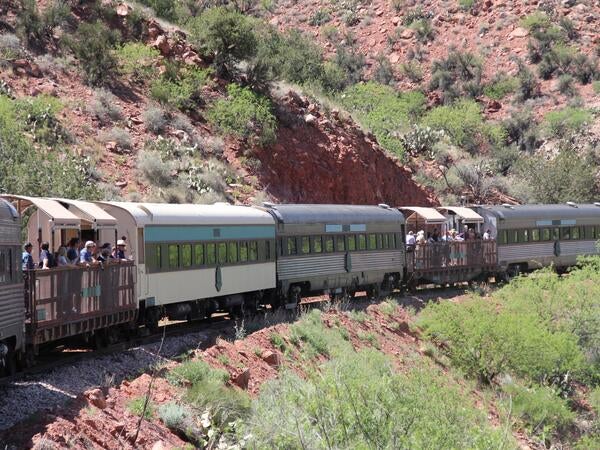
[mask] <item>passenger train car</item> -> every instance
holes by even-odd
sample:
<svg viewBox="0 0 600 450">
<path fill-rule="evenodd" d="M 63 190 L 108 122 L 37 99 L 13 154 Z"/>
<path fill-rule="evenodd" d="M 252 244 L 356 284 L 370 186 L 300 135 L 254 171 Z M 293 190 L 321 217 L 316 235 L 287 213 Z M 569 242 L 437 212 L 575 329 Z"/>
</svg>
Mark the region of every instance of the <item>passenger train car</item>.
<svg viewBox="0 0 600 450">
<path fill-rule="evenodd" d="M 159 319 L 200 319 L 220 311 L 238 314 L 264 306 L 295 308 L 303 297 L 321 294 L 350 297 L 364 290 L 372 298 L 396 289 L 426 284 L 446 284 L 509 275 L 550 265 L 562 268 L 575 264 L 578 255 L 599 253 L 595 243 L 600 237 L 600 204 L 561 205 L 445 207 L 440 208 L 334 205 L 265 205 L 261 207 L 232 206 L 227 204 L 191 205 L 115 202 L 89 202 L 2 195 L 0 202 L 0 363 L 6 372 L 13 371 L 17 360 L 28 364 L 42 346 L 53 345 L 72 337 L 83 337 L 98 345 L 118 339 L 127 331 L 157 328 Z M 126 238 L 128 260 L 119 260 L 106 264 L 79 265 L 21 272 L 20 261 L 20 216 L 28 216 L 26 230 L 36 258 L 42 241 L 49 241 L 53 251 L 73 236 L 116 245 L 117 239 Z M 406 246 L 405 234 L 419 230 L 439 236 L 470 227 L 468 240 L 445 240 Z M 484 230 L 490 230 L 490 239 L 480 239 Z"/>
</svg>

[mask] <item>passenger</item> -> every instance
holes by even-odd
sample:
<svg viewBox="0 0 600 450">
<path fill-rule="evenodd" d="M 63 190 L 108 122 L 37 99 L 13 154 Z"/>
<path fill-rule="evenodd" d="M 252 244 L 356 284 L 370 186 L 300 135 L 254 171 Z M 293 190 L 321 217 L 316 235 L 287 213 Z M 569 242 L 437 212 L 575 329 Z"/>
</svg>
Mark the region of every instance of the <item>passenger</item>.
<svg viewBox="0 0 600 450">
<path fill-rule="evenodd" d="M 56 267 L 56 261 L 53 254 L 49 251 L 50 244 L 47 242 L 43 242 L 41 246 L 40 258 L 39 267 L 43 269 L 48 269 Z"/>
<path fill-rule="evenodd" d="M 70 265 L 71 264 L 76 264 L 79 260 L 80 252 L 79 248 L 80 244 L 80 240 L 77 236 L 73 238 L 71 238 L 68 244 L 67 254 L 66 257 Z"/>
<path fill-rule="evenodd" d="M 428 243 L 432 243 L 435 242 L 432 236 L 431 232 L 427 232 L 426 242 Z"/>
<path fill-rule="evenodd" d="M 468 238 L 469 240 L 473 240 L 476 239 L 476 234 L 474 229 L 473 228 L 469 228 L 468 233 Z"/>
<path fill-rule="evenodd" d="M 65 246 L 61 246 L 58 251 L 57 264 L 58 267 L 63 267 L 69 265 L 69 261 L 67 257 L 67 249 Z"/>
<path fill-rule="evenodd" d="M 95 251 L 96 245 L 93 241 L 88 241 L 85 243 L 85 247 L 80 253 L 80 260 L 79 258 L 80 263 L 89 265 L 90 264 L 94 262 L 94 258 L 93 256 Z"/>
<path fill-rule="evenodd" d="M 117 248 L 114 254 L 115 259 L 121 260 L 125 260 L 127 259 L 125 254 L 126 248 L 126 241 L 123 239 L 121 239 L 117 241 Z"/>
<path fill-rule="evenodd" d="M 413 246 L 416 244 L 416 241 L 413 230 L 409 231 L 406 237 L 406 245 Z"/>
<path fill-rule="evenodd" d="M 27 242 L 23 247 L 24 250 L 22 254 L 22 269 L 25 273 L 25 271 L 34 270 L 35 268 L 35 264 L 33 258 L 31 254 L 33 246 L 30 242 Z"/>
<path fill-rule="evenodd" d="M 112 259 L 114 259 L 113 255 L 111 255 L 111 244 L 109 243 L 104 243 L 100 249 L 100 251 L 98 257 L 97 256 L 97 261 L 102 263 L 107 262 Z"/>
<path fill-rule="evenodd" d="M 426 242 L 425 233 L 423 230 L 419 230 L 421 231 L 418 231 L 416 239 L 416 244 L 425 244 Z"/>
<path fill-rule="evenodd" d="M 432 236 L 433 241 L 435 242 L 439 242 L 441 240 L 440 235 L 440 234 L 437 228 L 435 228 L 433 233 Z"/>
<path fill-rule="evenodd" d="M 486 230 L 483 235 L 483 240 L 490 240 L 491 238 L 491 234 L 490 229 L 486 229 Z"/>
</svg>

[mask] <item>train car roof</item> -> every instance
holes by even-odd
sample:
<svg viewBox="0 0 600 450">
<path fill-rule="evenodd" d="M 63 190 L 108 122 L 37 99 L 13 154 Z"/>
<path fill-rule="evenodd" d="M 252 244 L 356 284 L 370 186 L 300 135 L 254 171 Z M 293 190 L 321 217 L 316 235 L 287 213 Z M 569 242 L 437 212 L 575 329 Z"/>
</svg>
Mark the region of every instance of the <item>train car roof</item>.
<svg viewBox="0 0 600 450">
<path fill-rule="evenodd" d="M 499 206 L 481 206 L 482 210 L 490 212 L 501 220 L 519 220 L 528 219 L 549 220 L 564 219 L 587 218 L 596 218 L 600 219 L 600 204 L 561 204 L 541 205 L 521 205 Z"/>
<path fill-rule="evenodd" d="M 274 225 L 274 220 L 270 215 L 259 209 L 246 206 L 237 206 L 224 203 L 216 203 L 212 205 L 187 204 L 113 202 L 99 202 L 99 203 L 120 208 L 130 213 L 134 218 L 139 226 L 150 225 Z"/>
<path fill-rule="evenodd" d="M 347 205 L 305 204 L 294 205 L 282 204 L 266 206 L 265 210 L 271 213 L 280 223 L 289 224 L 303 224 L 326 223 L 351 224 L 358 223 L 378 223 L 385 222 L 404 223 L 404 216 L 397 210 L 392 208 L 381 206 Z"/>
<path fill-rule="evenodd" d="M 14 221 L 19 219 L 19 215 L 16 209 L 11 203 L 6 200 L 0 198 L 0 220 L 5 220 Z"/>
</svg>

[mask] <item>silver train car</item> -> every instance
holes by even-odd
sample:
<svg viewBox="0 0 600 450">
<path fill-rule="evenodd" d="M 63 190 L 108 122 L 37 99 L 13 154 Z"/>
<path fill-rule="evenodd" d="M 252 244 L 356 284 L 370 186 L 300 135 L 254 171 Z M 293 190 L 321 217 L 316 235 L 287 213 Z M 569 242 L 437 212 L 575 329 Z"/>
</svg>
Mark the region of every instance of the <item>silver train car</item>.
<svg viewBox="0 0 600 450">
<path fill-rule="evenodd" d="M 484 228 L 490 229 L 497 240 L 498 270 L 511 276 L 524 272 L 552 265 L 560 270 L 576 264 L 578 256 L 598 254 L 597 244 L 600 237 L 600 203 L 590 204 L 567 203 L 560 205 L 517 205 L 485 206 L 473 208 L 484 218 Z"/>
<path fill-rule="evenodd" d="M 288 308 L 296 307 L 301 297 L 320 294 L 328 294 L 333 297 L 347 295 L 353 296 L 355 292 L 366 290 L 370 296 L 377 296 L 398 287 L 405 273 L 404 217 L 400 212 L 385 205 L 375 206 L 331 205 L 266 205 L 265 210 L 271 214 L 276 222 L 277 256 L 277 278 L 276 301 Z"/>
<path fill-rule="evenodd" d="M 0 372 L 11 374 L 16 371 L 17 360 L 20 356 L 25 344 L 24 330 L 25 322 L 24 291 L 24 285 L 21 267 L 21 223 L 18 213 L 12 205 L 4 200 L 0 199 L 0 366 Z"/>
</svg>

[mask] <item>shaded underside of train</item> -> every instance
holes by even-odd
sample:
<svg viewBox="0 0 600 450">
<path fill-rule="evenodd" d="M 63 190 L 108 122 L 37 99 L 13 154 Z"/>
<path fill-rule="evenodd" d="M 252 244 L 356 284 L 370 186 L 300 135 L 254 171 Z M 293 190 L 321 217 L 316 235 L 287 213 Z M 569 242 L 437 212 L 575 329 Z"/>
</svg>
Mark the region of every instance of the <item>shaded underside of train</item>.
<svg viewBox="0 0 600 450">
<path fill-rule="evenodd" d="M 240 313 L 266 305 L 295 308 L 303 297 L 314 295 L 351 296 L 362 290 L 373 298 L 395 290 L 426 284 L 444 284 L 511 275 L 550 265 L 562 268 L 575 264 L 578 256 L 599 253 L 596 243 L 600 237 L 600 204 L 446 207 L 439 208 L 335 205 L 270 205 L 251 207 L 227 205 L 183 205 L 113 202 L 86 202 L 63 199 L 41 199 L 5 194 L 0 201 L 0 358 L 7 372 L 13 371 L 18 361 L 28 363 L 42 345 L 50 345 L 76 335 L 105 342 L 118 339 L 123 330 L 136 330 L 142 325 L 152 330 L 164 316 L 174 320 L 204 318 L 217 311 Z M 42 241 L 50 242 L 52 251 L 72 237 L 115 243 L 118 238 L 126 238 L 129 260 L 104 265 L 76 266 L 21 272 L 21 217 L 29 217 L 25 228 L 29 241 L 34 243 L 34 256 Z M 473 229 L 477 239 L 432 241 L 414 246 L 405 244 L 405 237 L 410 231 L 441 236 L 465 229 Z M 480 239 L 485 231 L 490 239 Z"/>
</svg>

